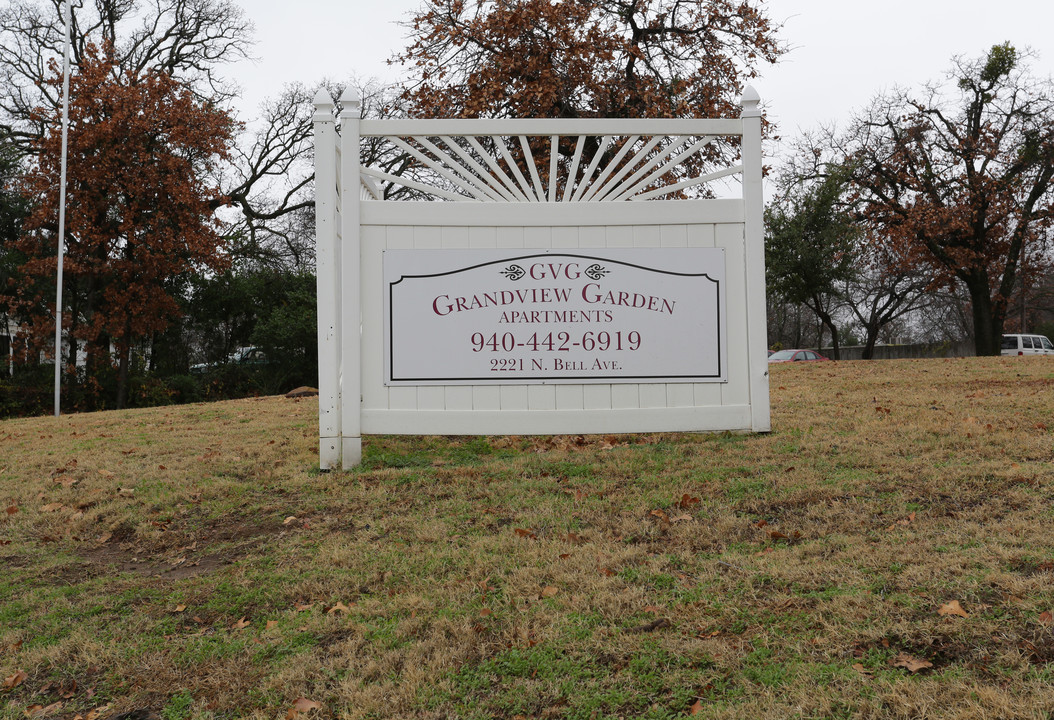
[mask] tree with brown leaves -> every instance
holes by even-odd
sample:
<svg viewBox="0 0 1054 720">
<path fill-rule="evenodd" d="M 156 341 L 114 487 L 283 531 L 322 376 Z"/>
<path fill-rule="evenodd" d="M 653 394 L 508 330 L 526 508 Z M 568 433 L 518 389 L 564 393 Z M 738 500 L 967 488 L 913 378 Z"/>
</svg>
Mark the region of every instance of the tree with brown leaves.
<svg viewBox="0 0 1054 720">
<path fill-rule="evenodd" d="M 71 6 L 71 64 L 75 75 L 89 54 L 89 47 L 110 46 L 114 72 L 141 76 L 150 71 L 167 74 L 202 98 L 220 104 L 236 96 L 236 90 L 217 72 L 222 65 L 248 57 L 252 42 L 252 26 L 234 0 L 84 0 Z M 43 136 L 45 128 L 37 108 L 58 109 L 62 92 L 48 82 L 50 61 L 61 61 L 65 34 L 62 7 L 66 0 L 0 0 L 0 79 L 5 89 L 0 95 L 0 125 L 9 126 L 12 140 L 29 152 L 33 142 Z"/>
<path fill-rule="evenodd" d="M 738 99 L 746 82 L 757 75 L 760 63 L 774 63 L 786 49 L 776 38 L 777 27 L 764 15 L 761 3 L 754 0 L 428 0 L 409 24 L 411 45 L 395 59 L 408 67 L 412 77 L 403 96 L 411 115 L 422 117 L 529 117 L 552 118 L 605 117 L 621 118 L 728 117 L 739 115 Z"/>
<path fill-rule="evenodd" d="M 118 372 L 117 407 L 125 406 L 131 349 L 137 341 L 164 329 L 179 309 L 174 293 L 189 272 L 222 269 L 227 262 L 213 209 L 223 201 L 218 189 L 207 180 L 219 161 L 226 159 L 236 125 L 230 116 L 196 97 L 190 90 L 167 74 L 149 70 L 140 74 L 116 69 L 113 51 L 87 46 L 71 85 L 69 140 L 68 211 L 65 270 L 70 364 L 82 342 L 89 355 L 89 368 L 97 372 L 111 363 L 110 343 L 115 347 Z M 59 124 L 53 117 L 37 147 L 36 165 L 28 175 L 26 191 L 35 204 L 16 247 L 30 259 L 21 267 L 22 282 L 8 291 L 14 304 L 31 320 L 31 337 L 43 339 L 54 333 L 53 280 L 56 272 L 57 178 L 61 147 Z M 57 71 L 50 82 L 62 81 Z"/>
<path fill-rule="evenodd" d="M 757 2 L 742 0 L 577 0 L 565 3 L 552 0 L 429 0 L 411 23 L 410 47 L 397 58 L 409 67 L 416 79 L 407 91 L 414 115 L 437 117 L 726 117 L 738 112 L 737 100 L 746 80 L 756 76 L 759 62 L 774 63 L 785 49 L 775 38 L 776 26 L 765 17 Z"/>
<path fill-rule="evenodd" d="M 955 89 L 933 86 L 922 99 L 901 91 L 879 98 L 835 146 L 842 156 L 851 159 L 866 221 L 879 230 L 874 236 L 909 269 L 927 269 L 932 287 L 962 285 L 969 293 L 977 355 L 1000 355 L 1001 337 L 1010 299 L 1025 272 L 1043 268 L 1054 211 L 1054 82 L 1032 80 L 1021 55 L 1010 44 L 995 45 L 984 58 L 957 61 L 951 75 Z"/>
</svg>

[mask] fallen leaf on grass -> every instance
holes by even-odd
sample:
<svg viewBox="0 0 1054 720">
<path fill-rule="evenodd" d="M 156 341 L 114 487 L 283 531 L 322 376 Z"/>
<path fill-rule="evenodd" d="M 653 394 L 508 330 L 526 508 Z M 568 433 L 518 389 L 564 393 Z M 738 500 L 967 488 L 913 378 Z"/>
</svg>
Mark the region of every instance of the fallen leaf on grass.
<svg viewBox="0 0 1054 720">
<path fill-rule="evenodd" d="M 699 699 L 690 707 L 689 712 L 690 715 L 697 715 L 702 713 L 703 707 L 702 701 L 703 700 Z"/>
<path fill-rule="evenodd" d="M 266 620 L 265 630 L 269 630 L 277 626 L 279 621 L 275 620 L 268 620 L 267 622 Z"/>
<path fill-rule="evenodd" d="M 54 479 L 53 483 L 60 484 L 66 488 L 72 487 L 79 482 L 77 481 L 79 480 L 65 476 L 61 476 Z"/>
<path fill-rule="evenodd" d="M 233 629 L 243 629 L 251 625 L 251 621 L 248 621 L 244 616 L 230 627 Z"/>
<path fill-rule="evenodd" d="M 41 511 L 47 513 L 54 512 L 63 509 L 64 505 L 61 503 L 50 503 L 41 507 Z"/>
<path fill-rule="evenodd" d="M 181 613 L 185 611 L 187 607 L 187 606 L 183 604 L 180 604 L 175 607 L 174 612 L 177 613 Z"/>
<path fill-rule="evenodd" d="M 492 616 L 494 612 L 490 609 L 485 607 L 479 611 L 479 615 L 485 617 Z"/>
<path fill-rule="evenodd" d="M 73 720 L 96 720 L 104 714 L 109 711 L 110 707 L 108 704 L 89 711 L 84 717 L 79 714 L 74 716 Z"/>
<path fill-rule="evenodd" d="M 958 600 L 953 600 L 939 607 L 937 613 L 942 616 L 947 616 L 954 615 L 966 618 L 970 617 L 968 613 L 963 609 Z"/>
<path fill-rule="evenodd" d="M 1050 624 L 1054 618 L 1054 614 L 1049 611 L 1043 611 L 1039 616 L 1039 621 L 1044 624 Z"/>
<path fill-rule="evenodd" d="M 298 518 L 295 516 L 289 516 L 284 519 L 283 524 L 284 525 L 288 525 L 292 523 L 297 521 Z"/>
<path fill-rule="evenodd" d="M 20 511 L 17 505 L 12 505 L 6 508 L 6 514 L 10 516 L 15 514 Z"/>
<path fill-rule="evenodd" d="M 643 608 L 643 612 L 658 613 L 662 612 L 662 608 L 658 606 L 652 605 L 648 605 Z"/>
<path fill-rule="evenodd" d="M 314 606 L 312 604 L 295 603 L 294 607 L 297 612 L 303 612 L 309 610 Z"/>
<path fill-rule="evenodd" d="M 114 473 L 104 469 L 98 470 L 98 474 L 103 477 L 108 479 L 114 477 Z"/>
<path fill-rule="evenodd" d="M 12 675 L 5 678 L 4 679 L 2 687 L 5 689 L 10 689 L 16 687 L 27 679 L 29 675 L 20 670 Z"/>
<path fill-rule="evenodd" d="M 537 538 L 536 534 L 530 529 L 520 528 L 514 528 L 516 535 L 523 538 L 533 539 Z"/>
<path fill-rule="evenodd" d="M 873 677 L 872 673 L 866 670 L 864 666 L 860 663 L 853 663 L 852 668 L 865 678 L 870 679 Z"/>
<path fill-rule="evenodd" d="M 349 606 L 343 604 L 343 603 L 339 601 L 326 612 L 329 614 L 336 614 L 340 612 L 348 613 L 350 610 Z"/>
<path fill-rule="evenodd" d="M 559 591 L 557 587 L 553 586 L 547 586 L 542 589 L 540 594 L 542 598 L 549 598 L 555 596 Z"/>
<path fill-rule="evenodd" d="M 134 496 L 135 492 L 135 488 L 120 488 L 118 491 L 118 495 L 125 497 L 130 497 Z"/>
<path fill-rule="evenodd" d="M 47 717 L 57 714 L 62 708 L 63 704 L 60 700 L 45 707 L 38 704 L 32 705 L 25 710 L 25 715 L 30 718 Z"/>
<path fill-rule="evenodd" d="M 933 664 L 928 661 L 911 656 L 905 653 L 900 653 L 894 658 L 893 667 L 903 667 L 912 673 L 916 673 L 923 669 L 932 668 Z"/>
<path fill-rule="evenodd" d="M 670 523 L 670 519 L 667 514 L 663 511 L 659 509 L 655 509 L 650 511 L 650 515 L 656 517 L 661 521 L 668 524 Z"/>
<path fill-rule="evenodd" d="M 286 715 L 286 720 L 296 720 L 297 716 L 302 713 L 307 713 L 313 710 L 321 710 L 322 705 L 303 697 L 299 697 L 294 703 Z"/>
<path fill-rule="evenodd" d="M 689 509 L 693 506 L 699 504 L 701 501 L 699 497 L 690 496 L 689 494 L 683 494 L 679 501 L 674 504 L 683 511 Z"/>
</svg>

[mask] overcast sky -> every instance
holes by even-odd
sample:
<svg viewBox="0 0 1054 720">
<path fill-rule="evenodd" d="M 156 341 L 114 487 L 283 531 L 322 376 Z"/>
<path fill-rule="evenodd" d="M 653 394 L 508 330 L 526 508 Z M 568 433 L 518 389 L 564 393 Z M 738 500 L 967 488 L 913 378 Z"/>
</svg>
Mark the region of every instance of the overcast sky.
<svg viewBox="0 0 1054 720">
<path fill-rule="evenodd" d="M 979 56 L 996 43 L 1009 41 L 1019 48 L 1030 47 L 1040 55 L 1034 67 L 1043 75 L 1054 75 L 1054 4 L 1044 0 L 888 0 L 881 2 L 859 0 L 768 0 L 768 16 L 784 26 L 780 36 L 791 48 L 778 65 L 761 69 L 764 75 L 753 83 L 761 95 L 771 119 L 777 122 L 781 136 L 789 138 L 822 122 L 843 121 L 878 92 L 896 85 L 913 87 L 942 77 L 954 55 Z M 286 83 L 301 82 L 310 84 L 324 78 L 342 80 L 353 75 L 395 83 L 401 78 L 398 66 L 387 66 L 384 61 L 405 45 L 405 30 L 397 24 L 422 4 L 421 0 L 354 0 L 340 4 L 327 0 L 243 0 L 242 5 L 256 26 L 256 63 L 243 62 L 229 69 L 232 77 L 245 89 L 243 108 L 247 115 L 266 97 L 277 94 Z"/>
</svg>

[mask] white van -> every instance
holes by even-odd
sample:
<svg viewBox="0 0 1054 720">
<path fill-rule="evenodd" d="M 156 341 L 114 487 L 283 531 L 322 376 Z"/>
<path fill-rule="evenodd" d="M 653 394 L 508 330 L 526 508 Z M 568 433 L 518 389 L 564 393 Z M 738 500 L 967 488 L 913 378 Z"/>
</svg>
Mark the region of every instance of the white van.
<svg viewBox="0 0 1054 720">
<path fill-rule="evenodd" d="M 1002 346 L 1001 355 L 1007 356 L 1030 355 L 1049 355 L 1054 356 L 1054 345 L 1047 337 L 1040 335 L 1016 334 L 1003 334 L 1002 339 Z"/>
</svg>

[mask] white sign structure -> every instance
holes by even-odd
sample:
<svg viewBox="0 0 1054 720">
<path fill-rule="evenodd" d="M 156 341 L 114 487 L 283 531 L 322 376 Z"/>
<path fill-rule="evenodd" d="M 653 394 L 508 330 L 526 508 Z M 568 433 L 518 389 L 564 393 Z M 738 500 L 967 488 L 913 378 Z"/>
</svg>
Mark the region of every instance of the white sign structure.
<svg viewBox="0 0 1054 720">
<path fill-rule="evenodd" d="M 764 432 L 770 429 L 764 277 L 761 117 L 756 92 L 746 89 L 739 119 L 361 120 L 358 98 L 344 96 L 339 116 L 325 92 L 315 98 L 320 467 L 351 467 L 360 462 L 362 434 L 533 434 L 745 430 Z M 707 199 L 700 187 L 731 175 L 741 180 L 742 198 Z M 711 171 L 713 144 L 729 140 L 740 147 L 741 164 Z M 397 175 L 384 168 L 409 165 L 410 170 Z"/>
<path fill-rule="evenodd" d="M 607 250 L 590 254 L 550 250 L 389 250 L 384 253 L 385 382 L 390 386 L 432 384 L 710 382 L 726 380 L 722 295 L 724 276 L 724 251 L 716 248 L 672 248 L 660 253 L 645 249 Z"/>
</svg>

